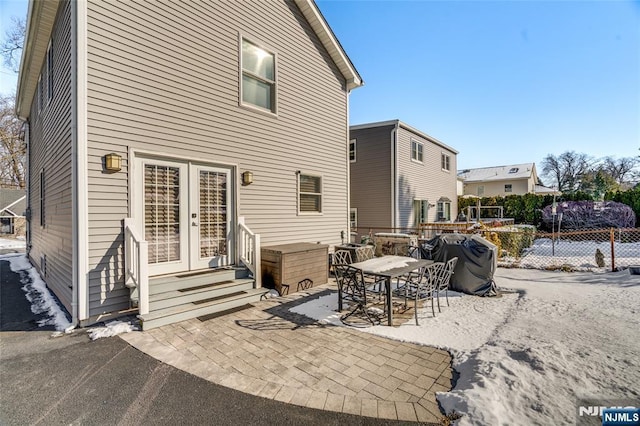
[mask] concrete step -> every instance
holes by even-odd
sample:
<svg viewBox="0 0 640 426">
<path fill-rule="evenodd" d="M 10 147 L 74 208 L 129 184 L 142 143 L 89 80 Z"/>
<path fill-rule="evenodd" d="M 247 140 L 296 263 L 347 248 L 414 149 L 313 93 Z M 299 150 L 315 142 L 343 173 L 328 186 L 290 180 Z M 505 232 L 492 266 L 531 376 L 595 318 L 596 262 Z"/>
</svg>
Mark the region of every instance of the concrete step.
<svg viewBox="0 0 640 426">
<path fill-rule="evenodd" d="M 255 282 L 251 279 L 236 279 L 205 284 L 184 288 L 177 290 L 172 290 L 160 293 L 155 292 L 149 296 L 149 308 L 151 312 L 179 305 L 205 300 L 230 294 L 253 289 Z"/>
<path fill-rule="evenodd" d="M 149 330 L 158 327 L 202 316 L 218 313 L 247 304 L 259 301 L 261 296 L 269 290 L 261 288 L 234 292 L 229 294 L 182 304 L 152 311 L 149 314 L 137 316 L 141 320 L 142 330 Z"/>
</svg>

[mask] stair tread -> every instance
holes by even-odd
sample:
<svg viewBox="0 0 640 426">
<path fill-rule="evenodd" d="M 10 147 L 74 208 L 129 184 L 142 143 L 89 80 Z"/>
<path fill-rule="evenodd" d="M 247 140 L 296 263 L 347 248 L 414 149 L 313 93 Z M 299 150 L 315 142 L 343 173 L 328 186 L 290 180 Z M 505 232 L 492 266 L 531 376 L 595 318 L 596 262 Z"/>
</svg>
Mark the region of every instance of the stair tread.
<svg viewBox="0 0 640 426">
<path fill-rule="evenodd" d="M 175 315 L 194 310 L 216 305 L 228 301 L 254 297 L 266 292 L 262 287 L 258 289 L 252 289 L 244 291 L 240 294 L 236 293 L 222 297 L 214 298 L 216 300 L 210 300 L 200 304 L 195 304 L 191 302 L 153 311 L 141 316 L 144 322 L 168 316 Z"/>
<path fill-rule="evenodd" d="M 150 301 L 161 300 L 174 297 L 186 296 L 190 294 L 195 294 L 211 290 L 215 290 L 242 285 L 254 282 L 252 279 L 244 278 L 239 279 L 227 280 L 221 282 L 217 282 L 201 285 L 180 289 L 170 289 L 165 291 L 155 292 L 152 285 L 150 289 Z"/>
</svg>

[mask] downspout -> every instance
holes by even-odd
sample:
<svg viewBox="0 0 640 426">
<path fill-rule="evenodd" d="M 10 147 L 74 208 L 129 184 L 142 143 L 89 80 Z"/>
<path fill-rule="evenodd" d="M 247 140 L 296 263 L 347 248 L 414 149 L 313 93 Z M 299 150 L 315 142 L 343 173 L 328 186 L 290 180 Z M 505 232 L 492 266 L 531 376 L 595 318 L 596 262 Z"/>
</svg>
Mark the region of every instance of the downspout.
<svg viewBox="0 0 640 426">
<path fill-rule="evenodd" d="M 350 115 L 350 104 L 349 100 L 350 90 L 346 89 L 345 93 L 346 117 L 347 121 L 346 126 L 346 151 L 347 181 L 347 201 L 346 230 L 347 228 L 346 239 L 347 243 L 351 243 L 351 227 L 350 214 L 351 210 L 350 195 L 350 166 L 351 163 L 350 158 L 350 139 L 351 141 L 349 121 Z"/>
<path fill-rule="evenodd" d="M 28 120 L 24 122 L 24 135 L 26 146 L 27 159 L 25 167 L 26 208 L 27 211 L 26 216 L 26 251 L 27 259 L 30 259 L 31 243 L 31 210 L 30 171 L 31 170 L 30 163 L 31 159 L 30 150 L 31 145 L 30 142 L 30 121 Z"/>
<path fill-rule="evenodd" d="M 399 123 L 397 120 L 395 125 L 391 132 L 391 200 L 391 227 L 396 229 L 397 201 L 396 197 L 397 189 L 397 134 Z"/>
</svg>

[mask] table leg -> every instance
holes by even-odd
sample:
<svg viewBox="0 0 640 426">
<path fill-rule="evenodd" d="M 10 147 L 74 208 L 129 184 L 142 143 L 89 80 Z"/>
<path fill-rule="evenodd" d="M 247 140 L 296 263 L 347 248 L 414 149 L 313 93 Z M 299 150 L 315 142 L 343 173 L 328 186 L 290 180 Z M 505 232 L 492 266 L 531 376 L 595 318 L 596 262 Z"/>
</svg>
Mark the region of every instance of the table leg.
<svg viewBox="0 0 640 426">
<path fill-rule="evenodd" d="M 392 326 L 392 304 L 391 283 L 391 278 L 389 277 L 385 279 L 386 295 L 387 310 L 388 322 L 388 326 Z"/>
</svg>

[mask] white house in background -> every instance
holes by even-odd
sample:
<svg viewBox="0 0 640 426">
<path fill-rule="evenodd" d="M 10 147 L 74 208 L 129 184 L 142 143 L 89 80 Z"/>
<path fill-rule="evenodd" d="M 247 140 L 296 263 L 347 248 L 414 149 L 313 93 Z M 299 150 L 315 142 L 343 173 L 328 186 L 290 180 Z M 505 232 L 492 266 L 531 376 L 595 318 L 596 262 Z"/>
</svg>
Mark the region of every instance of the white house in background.
<svg viewBox="0 0 640 426">
<path fill-rule="evenodd" d="M 553 193 L 552 189 L 544 187 L 540 182 L 536 170 L 535 163 L 524 163 L 522 164 L 516 164 L 500 166 L 458 170 L 458 178 L 462 180 L 463 185 L 462 195 L 471 195 L 481 197 L 521 195 L 528 193 L 534 193 L 546 194 Z"/>
<path fill-rule="evenodd" d="M 230 2 L 213 0 L 190 2 L 90 0 L 80 1 L 31 0 L 16 100 L 17 115 L 27 122 L 28 163 L 29 259 L 72 316 L 74 324 L 87 325 L 137 309 L 145 328 L 229 309 L 257 299 L 260 293 L 260 246 L 304 242 L 339 244 L 349 225 L 348 94 L 363 82 L 313 0 L 293 0 Z M 201 279 L 185 285 L 185 279 Z"/>
</svg>

